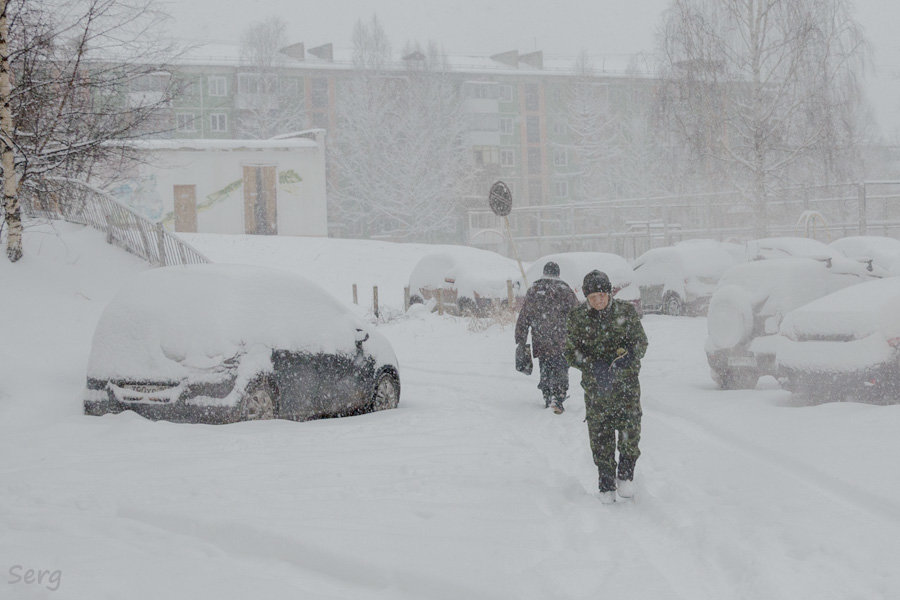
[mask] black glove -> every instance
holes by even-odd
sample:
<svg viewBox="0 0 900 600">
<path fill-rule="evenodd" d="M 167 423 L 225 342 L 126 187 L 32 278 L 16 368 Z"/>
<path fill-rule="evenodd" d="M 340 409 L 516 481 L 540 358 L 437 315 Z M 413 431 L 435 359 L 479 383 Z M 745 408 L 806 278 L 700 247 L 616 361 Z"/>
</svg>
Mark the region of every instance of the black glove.
<svg viewBox="0 0 900 600">
<path fill-rule="evenodd" d="M 601 393 L 609 393 L 612 389 L 614 374 L 611 370 L 610 364 L 601 360 L 591 363 L 591 372 Z"/>
<path fill-rule="evenodd" d="M 634 356 L 632 352 L 623 348 L 619 348 L 617 351 L 617 357 L 610 365 L 611 370 L 616 370 L 620 371 L 628 368 L 634 363 Z"/>
</svg>

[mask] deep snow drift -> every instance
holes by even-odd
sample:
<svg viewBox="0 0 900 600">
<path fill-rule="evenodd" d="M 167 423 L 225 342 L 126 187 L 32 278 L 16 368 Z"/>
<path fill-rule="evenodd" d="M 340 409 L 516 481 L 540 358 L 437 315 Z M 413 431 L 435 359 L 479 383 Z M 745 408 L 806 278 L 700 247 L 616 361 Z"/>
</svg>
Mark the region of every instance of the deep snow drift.
<svg viewBox="0 0 900 600">
<path fill-rule="evenodd" d="M 148 266 L 103 242 L 103 235 L 67 224 L 26 231 L 26 258 L 14 265 L 0 260 L 0 310 L 5 317 L 0 353 L 0 598 L 158 598 L 535 599 L 867 599 L 900 597 L 900 469 L 900 407 L 842 403 L 801 406 L 769 378 L 753 391 L 719 392 L 708 376 L 703 347 L 707 327 L 704 318 L 644 317 L 651 345 L 642 370 L 644 417 L 636 501 L 603 507 L 595 496 L 596 472 L 590 458 L 577 371 L 571 371 L 571 397 L 561 417 L 543 409 L 536 378 L 514 372 L 512 325 L 431 314 L 420 305 L 404 315 L 399 307 L 409 271 L 428 247 L 339 240 L 197 236 L 190 240 L 214 260 L 286 266 L 318 281 L 349 304 L 351 284 L 380 286 L 384 318 L 376 325 L 398 352 L 403 388 L 400 409 L 356 417 L 300 423 L 280 421 L 204 426 L 149 422 L 132 414 L 84 418 L 79 402 L 93 327 L 123 278 Z M 357 313 L 371 320 L 369 301 L 362 295 Z"/>
</svg>

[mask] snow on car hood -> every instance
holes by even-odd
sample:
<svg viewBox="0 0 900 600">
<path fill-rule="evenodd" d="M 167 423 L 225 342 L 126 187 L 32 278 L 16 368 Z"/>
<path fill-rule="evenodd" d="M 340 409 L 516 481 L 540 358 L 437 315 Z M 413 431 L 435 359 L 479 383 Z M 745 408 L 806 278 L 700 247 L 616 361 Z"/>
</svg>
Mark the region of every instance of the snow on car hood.
<svg viewBox="0 0 900 600">
<path fill-rule="evenodd" d="M 789 337 L 849 337 L 860 339 L 878 332 L 882 333 L 887 340 L 900 336 L 900 277 L 892 277 L 880 280 L 875 280 L 848 287 L 813 301 L 790 312 L 781 324 L 781 333 Z"/>
<path fill-rule="evenodd" d="M 95 330 L 88 367 L 88 376 L 101 379 L 118 378 L 177 381 L 192 373 L 215 368 L 228 358 L 249 352 L 254 355 L 271 348 L 317 352 L 355 352 L 356 328 L 368 331 L 362 321 L 316 284 L 290 272 L 255 266 L 215 264 L 160 268 L 143 272 L 125 284 L 105 309 Z M 366 342 L 388 363 L 397 363 L 388 343 L 369 332 L 373 339 Z"/>
<path fill-rule="evenodd" d="M 468 247 L 447 247 L 441 251 L 423 257 L 414 268 L 410 276 L 410 289 L 415 290 L 430 288 L 437 289 L 445 287 L 451 287 L 457 290 L 460 297 L 474 297 L 475 293 L 483 297 L 505 298 L 507 294 L 507 280 L 511 280 L 521 291 L 521 274 L 516 261 L 492 252 Z"/>
</svg>

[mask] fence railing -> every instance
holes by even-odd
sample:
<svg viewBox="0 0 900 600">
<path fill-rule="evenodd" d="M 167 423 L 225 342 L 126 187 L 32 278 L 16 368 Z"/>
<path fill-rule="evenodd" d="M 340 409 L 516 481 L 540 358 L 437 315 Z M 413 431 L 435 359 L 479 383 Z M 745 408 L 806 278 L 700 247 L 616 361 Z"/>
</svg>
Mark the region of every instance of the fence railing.
<svg viewBox="0 0 900 600">
<path fill-rule="evenodd" d="M 689 238 L 710 238 L 724 240 L 744 240 L 756 237 L 754 213 L 737 193 L 711 193 L 513 208 L 509 218 L 511 234 L 521 254 L 533 258 L 555 252 L 583 250 L 613 252 L 632 259 L 650 248 L 671 244 Z M 900 238 L 900 181 L 873 181 L 857 183 L 784 189 L 775 192 L 767 205 L 767 235 L 798 235 L 818 238 L 826 241 L 849 235 L 881 235 Z M 468 235 L 470 244 L 507 253 L 507 241 L 498 218 L 486 208 L 468 211 Z"/>
<path fill-rule="evenodd" d="M 51 195 L 23 200 L 22 207 L 25 214 L 35 217 L 56 218 L 90 226 L 105 233 L 107 242 L 120 247 L 158 266 L 210 263 L 209 259 L 192 246 L 165 230 L 161 223 L 151 221 L 124 205 L 108 194 L 85 183 L 75 180 L 66 180 L 65 198 Z"/>
</svg>

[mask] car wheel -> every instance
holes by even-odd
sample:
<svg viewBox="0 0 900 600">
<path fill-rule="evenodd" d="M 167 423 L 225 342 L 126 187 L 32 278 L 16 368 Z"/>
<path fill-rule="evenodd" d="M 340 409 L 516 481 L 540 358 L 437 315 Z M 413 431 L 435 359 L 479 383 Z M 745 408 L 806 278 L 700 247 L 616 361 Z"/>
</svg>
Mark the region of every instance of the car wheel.
<svg viewBox="0 0 900 600">
<path fill-rule="evenodd" d="M 683 300 L 676 294 L 671 292 L 666 295 L 663 306 L 663 312 L 668 315 L 675 316 L 679 316 L 683 314 L 684 308 Z"/>
<path fill-rule="evenodd" d="M 373 392 L 372 409 L 374 411 L 386 410 L 396 408 L 399 403 L 399 383 L 394 375 L 388 372 L 384 372 L 378 378 Z"/>
<path fill-rule="evenodd" d="M 409 301 L 410 306 L 414 304 L 424 304 L 424 302 L 423 297 L 417 294 L 414 294 L 410 296 Z"/>
<path fill-rule="evenodd" d="M 266 379 L 259 379 L 248 386 L 242 398 L 240 405 L 240 415 L 242 420 L 270 420 L 275 418 L 277 411 L 274 392 Z"/>
<path fill-rule="evenodd" d="M 748 389 L 754 389 L 758 382 L 760 376 L 758 370 L 752 369 L 726 369 L 722 370 L 716 369 L 712 369 L 711 374 L 714 381 L 718 384 L 721 389 L 729 390 Z"/>
</svg>

